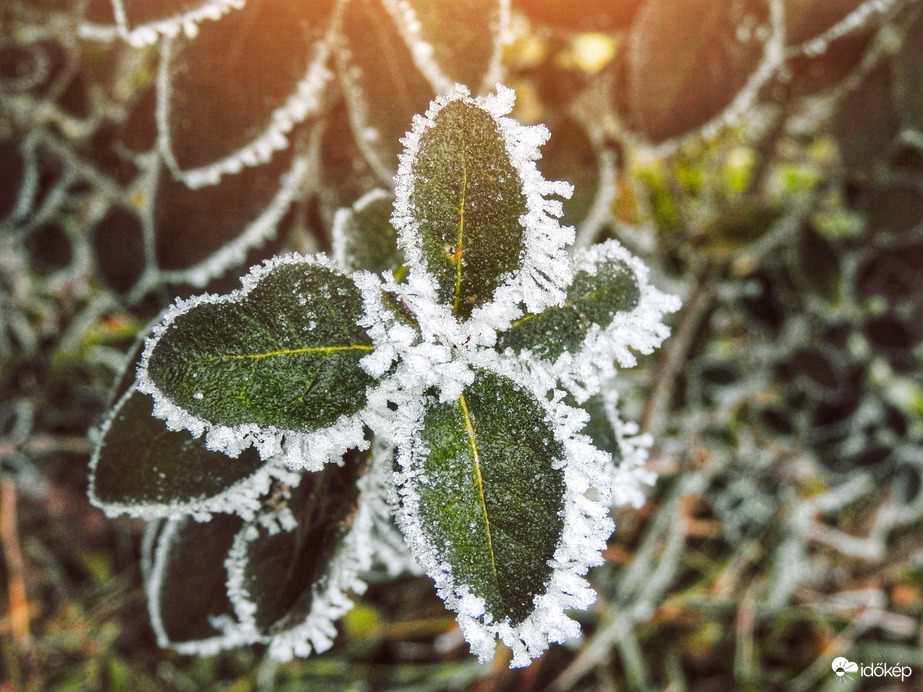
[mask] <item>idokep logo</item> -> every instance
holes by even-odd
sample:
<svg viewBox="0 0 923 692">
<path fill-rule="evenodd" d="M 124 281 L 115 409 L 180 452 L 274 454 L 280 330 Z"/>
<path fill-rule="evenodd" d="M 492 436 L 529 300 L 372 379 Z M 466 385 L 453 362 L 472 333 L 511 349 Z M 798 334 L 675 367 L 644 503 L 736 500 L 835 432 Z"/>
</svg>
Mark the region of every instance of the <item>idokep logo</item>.
<svg viewBox="0 0 923 692">
<path fill-rule="evenodd" d="M 837 657 L 832 662 L 832 669 L 837 677 L 843 679 L 854 679 L 848 674 L 856 673 L 865 678 L 878 678 L 891 677 L 903 681 L 911 676 L 912 670 L 910 666 L 899 664 L 876 663 L 872 664 L 860 664 L 850 661 L 844 657 Z"/>
<path fill-rule="evenodd" d="M 837 677 L 852 679 L 848 674 L 849 673 L 858 671 L 859 667 L 857 663 L 848 661 L 845 657 L 836 657 L 832 663 L 832 668 Z"/>
</svg>

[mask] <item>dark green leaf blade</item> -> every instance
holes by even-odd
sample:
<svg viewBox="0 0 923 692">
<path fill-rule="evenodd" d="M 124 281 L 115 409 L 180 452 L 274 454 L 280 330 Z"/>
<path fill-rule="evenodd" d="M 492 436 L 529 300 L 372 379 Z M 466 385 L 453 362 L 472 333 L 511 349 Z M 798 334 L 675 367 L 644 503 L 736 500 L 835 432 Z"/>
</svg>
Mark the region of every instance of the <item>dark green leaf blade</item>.
<svg viewBox="0 0 923 692">
<path fill-rule="evenodd" d="M 610 325 L 618 314 L 632 311 L 641 301 L 641 285 L 636 271 L 624 258 L 603 252 L 600 261 L 581 267 L 578 259 L 578 268 L 563 305 L 551 307 L 540 313 L 528 314 L 513 322 L 509 329 L 498 334 L 497 349 L 511 348 L 518 353 L 528 349 L 535 355 L 552 362 L 565 352 L 574 354 L 579 351 L 590 328 L 595 324 L 604 329 Z"/>
<path fill-rule="evenodd" d="M 240 621 L 260 636 L 270 638 L 270 656 L 287 661 L 293 654 L 306 655 L 313 649 L 321 652 L 332 644 L 333 621 L 349 608 L 344 592 L 351 590 L 358 570 L 368 564 L 368 556 L 356 547 L 357 535 L 370 529 L 367 520 L 357 520 L 360 495 L 359 479 L 365 471 L 367 456 L 354 451 L 346 458 L 343 466 L 328 465 L 321 471 L 304 475 L 300 484 L 279 501 L 275 514 L 282 529 L 272 528 L 267 515 L 243 527 L 237 536 L 228 561 L 229 591 Z"/>
<path fill-rule="evenodd" d="M 335 216 L 332 232 L 333 256 L 341 266 L 351 271 L 365 270 L 377 273 L 388 270 L 396 270 L 404 264 L 403 254 L 397 245 L 397 233 L 390 221 L 394 198 L 393 193 L 379 188 L 361 197 L 352 207 L 340 209 Z"/>
<path fill-rule="evenodd" d="M 508 274 L 520 268 L 525 250 L 525 229 L 520 220 L 529 210 L 521 176 L 511 160 L 503 135 L 493 115 L 470 99 L 456 99 L 448 102 L 435 114 L 431 126 L 423 132 L 415 151 L 409 151 L 409 213 L 419 234 L 424 268 L 435 278 L 438 300 L 451 307 L 454 315 L 463 320 L 477 307 L 489 302 Z"/>
<path fill-rule="evenodd" d="M 230 625 L 233 610 L 226 591 L 227 574 L 224 563 L 235 536 L 243 524 L 241 518 L 230 515 L 216 515 L 212 521 L 201 523 L 186 517 L 167 521 L 159 530 L 155 539 L 151 572 L 146 581 L 146 586 L 152 623 L 160 645 L 188 654 L 212 655 L 221 649 L 245 642 L 230 630 L 223 632 L 215 627 L 216 618 L 225 618 Z"/>
<path fill-rule="evenodd" d="M 246 450 L 237 460 L 207 449 L 186 431 L 175 432 L 167 429 L 162 422 L 151 415 L 152 400 L 131 387 L 116 405 L 104 427 L 104 434 L 91 463 L 90 496 L 92 502 L 110 514 L 124 513 L 146 519 L 184 514 L 206 514 L 212 512 L 235 512 L 247 516 L 259 508 L 257 498 L 268 489 L 273 467 L 284 474 L 280 462 L 263 462 L 254 449 Z"/>
<path fill-rule="evenodd" d="M 358 323 L 363 314 L 362 299 L 353 281 L 323 260 L 289 256 L 272 260 L 245 277 L 243 289 L 222 297 L 208 296 L 194 298 L 174 306 L 149 342 L 139 372 L 139 389 L 154 396 L 157 415 L 165 418 L 172 429 L 186 428 L 197 435 L 208 428 L 212 447 L 221 450 L 245 449 L 242 439 L 255 431 L 269 435 L 279 431 L 309 433 L 338 425 L 365 407 L 366 389 L 372 382 L 358 362 L 373 350 L 371 340 Z"/>
<path fill-rule="evenodd" d="M 565 450 L 546 423 L 543 407 L 527 392 L 504 376 L 481 371 L 457 401 L 432 406 L 424 416 L 421 437 L 429 452 L 422 464 L 422 475 L 412 482 L 419 499 L 420 525 L 438 563 L 449 563 L 454 583 L 485 601 L 487 611 L 494 620 L 520 624 L 534 611 L 534 598 L 544 592 L 553 571 L 549 565 L 563 532 L 564 473 L 560 466 Z"/>
</svg>

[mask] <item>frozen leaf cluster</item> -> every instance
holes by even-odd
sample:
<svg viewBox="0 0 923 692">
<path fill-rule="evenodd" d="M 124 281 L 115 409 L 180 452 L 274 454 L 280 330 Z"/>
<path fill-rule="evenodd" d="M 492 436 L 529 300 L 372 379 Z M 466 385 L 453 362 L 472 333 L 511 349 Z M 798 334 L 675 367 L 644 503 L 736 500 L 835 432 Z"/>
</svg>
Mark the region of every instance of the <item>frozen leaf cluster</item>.
<svg viewBox="0 0 923 692">
<path fill-rule="evenodd" d="M 479 659 L 491 658 L 497 638 L 513 650 L 512 666 L 524 666 L 549 645 L 579 635 L 579 627 L 564 611 L 589 606 L 595 598 L 584 574 L 598 563 L 612 529 L 609 504 L 640 504 L 642 484 L 652 482 L 643 468 L 643 445 L 618 420 L 611 397 L 590 405 L 606 438 L 599 443 L 583 431 L 592 416 L 579 405 L 596 396 L 618 367 L 632 366 L 637 352 L 649 353 L 668 335 L 662 317 L 679 303 L 648 284 L 645 267 L 613 240 L 568 254 L 575 232 L 557 222 L 569 184 L 545 181 L 534 164 L 549 133 L 543 126 L 524 127 L 508 117 L 514 93 L 501 85 L 493 95 L 475 99 L 459 85 L 414 120 L 400 159 L 390 217 L 382 211 L 392 198 L 382 190 L 337 215 L 335 262 L 324 256 L 285 255 L 254 268 L 230 295 L 199 295 L 171 305 L 146 341 L 135 383 L 126 388 L 105 425 L 93 466 L 91 497 L 107 511 L 155 520 L 149 541 L 148 586 L 153 621 L 162 643 L 201 653 L 236 644 L 267 642 L 272 655 L 283 660 L 331 645 L 333 621 L 345 612 L 381 541 L 380 561 L 395 560 L 391 512 L 415 561 L 431 577 Z M 194 633 L 180 616 L 194 606 L 170 601 L 169 595 L 189 564 L 213 600 L 199 603 Z M 379 274 L 360 268 L 369 255 L 386 266 Z"/>
</svg>

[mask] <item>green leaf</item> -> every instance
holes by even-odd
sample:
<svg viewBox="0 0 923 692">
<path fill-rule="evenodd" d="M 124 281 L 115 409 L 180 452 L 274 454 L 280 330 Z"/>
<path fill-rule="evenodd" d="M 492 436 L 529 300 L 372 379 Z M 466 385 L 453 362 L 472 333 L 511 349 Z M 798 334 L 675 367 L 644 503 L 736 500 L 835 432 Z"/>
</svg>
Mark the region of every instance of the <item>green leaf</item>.
<svg viewBox="0 0 923 692">
<path fill-rule="evenodd" d="M 901 121 L 893 102 L 894 86 L 894 76 L 889 65 L 885 64 L 876 67 L 866 74 L 860 84 L 842 99 L 834 117 L 832 130 L 838 144 L 843 163 L 851 175 L 858 177 L 869 175 L 884 157 L 889 147 L 901 129 Z"/>
<path fill-rule="evenodd" d="M 200 523 L 185 517 L 165 522 L 162 526 L 154 525 L 158 532 L 155 539 L 151 572 L 145 581 L 153 627 L 161 646 L 175 648 L 184 653 L 213 653 L 223 647 L 223 634 L 213 624 L 218 617 L 230 617 L 233 611 L 226 589 L 227 574 L 224 567 L 224 561 L 235 537 L 244 523 L 239 517 L 228 515 L 216 515 L 210 522 Z"/>
<path fill-rule="evenodd" d="M 253 449 L 247 449 L 237 460 L 207 449 L 186 431 L 174 432 L 167 429 L 162 421 L 151 416 L 153 404 L 150 398 L 131 387 L 116 405 L 104 427 L 104 434 L 91 463 L 90 499 L 110 514 L 125 513 L 147 519 L 184 513 L 205 513 L 213 511 L 241 512 L 245 514 L 258 508 L 257 497 L 268 489 L 271 474 L 256 474 L 267 466 Z"/>
<path fill-rule="evenodd" d="M 617 465 L 622 461 L 623 453 L 621 445 L 606 408 L 606 402 L 603 394 L 598 394 L 591 397 L 582 404 L 582 408 L 589 414 L 590 418 L 582 433 L 590 437 L 594 446 L 612 456 L 612 463 Z M 577 403 L 569 401 L 570 406 Z"/>
<path fill-rule="evenodd" d="M 597 215 L 598 200 L 605 197 L 613 186 L 612 180 L 603 176 L 614 177 L 615 171 L 612 159 L 593 142 L 583 123 L 573 117 L 566 116 L 554 123 L 546 123 L 553 134 L 543 149 L 542 158 L 536 163 L 543 176 L 550 180 L 564 180 L 574 185 L 574 194 L 563 202 L 564 212 L 560 221 L 563 225 L 580 226 L 592 214 Z"/>
<path fill-rule="evenodd" d="M 894 58 L 895 89 L 898 108 L 904 125 L 918 131 L 923 128 L 923 17 L 918 16 L 905 34 L 900 52 Z"/>
<path fill-rule="evenodd" d="M 633 268 L 622 259 L 605 255 L 599 261 L 577 271 L 564 303 L 536 314 L 528 314 L 514 321 L 509 329 L 498 334 L 497 349 L 510 348 L 518 352 L 528 349 L 535 355 L 554 362 L 564 352 L 576 353 L 580 349 L 591 326 L 595 324 L 604 329 L 610 325 L 618 314 L 633 310 L 639 303 L 641 292 L 638 277 Z"/>
<path fill-rule="evenodd" d="M 422 463 L 421 474 L 410 481 L 419 499 L 420 525 L 437 563 L 449 563 L 456 589 L 462 587 L 485 601 L 487 611 L 497 621 L 508 619 L 514 626 L 527 618 L 534 609 L 534 598 L 544 592 L 553 571 L 549 564 L 562 535 L 565 485 L 562 463 L 565 451 L 547 424 L 542 406 L 533 396 L 506 377 L 479 370 L 474 381 L 455 402 L 431 406 L 425 413 L 420 437 L 429 451 Z"/>
<path fill-rule="evenodd" d="M 367 270 L 376 273 L 388 270 L 396 270 L 404 264 L 404 257 L 397 245 L 397 233 L 390 221 L 394 198 L 393 193 L 378 188 L 365 195 L 351 207 L 339 210 L 335 216 L 332 233 L 333 254 L 339 264 L 350 271 Z"/>
<path fill-rule="evenodd" d="M 357 323 L 363 314 L 360 293 L 350 278 L 319 261 L 308 261 L 295 256 L 271 261 L 244 278 L 244 289 L 223 297 L 205 296 L 180 303 L 168 316 L 147 350 L 139 376 L 143 390 L 183 410 L 175 416 L 179 424 L 191 428 L 196 421 L 184 421 L 182 411 L 210 424 L 233 426 L 252 424 L 308 433 L 334 424 L 341 416 L 353 415 L 364 407 L 366 387 L 373 383 L 358 362 L 372 351 L 371 340 Z"/>
<path fill-rule="evenodd" d="M 359 495 L 357 482 L 364 469 L 364 463 L 354 451 L 346 460 L 343 466 L 328 464 L 319 472 L 304 474 L 304 478 L 285 503 L 297 522 L 290 530 L 270 530 L 265 522 L 256 521 L 244 527 L 236 538 L 229 566 L 231 589 L 238 599 L 237 610 L 242 621 L 250 620 L 261 634 L 274 634 L 301 625 L 311 612 L 331 576 L 333 559 L 350 529 L 356 512 Z"/>
<path fill-rule="evenodd" d="M 714 258 L 725 258 L 757 242 L 771 230 L 782 215 L 782 210 L 773 204 L 747 198 L 729 206 L 690 239 L 693 246 L 700 252 Z"/>
<path fill-rule="evenodd" d="M 464 321 L 475 308 L 488 302 L 508 274 L 520 268 L 525 248 L 525 229 L 520 220 L 528 211 L 522 179 L 512 162 L 503 136 L 493 115 L 470 100 L 456 99 L 445 104 L 434 117 L 431 126 L 423 132 L 415 151 L 410 151 L 410 178 L 409 212 L 419 233 L 424 267 L 435 279 L 439 300 L 451 307 L 454 315 Z"/>
<path fill-rule="evenodd" d="M 798 239 L 797 266 L 794 270 L 793 278 L 798 286 L 819 295 L 828 301 L 833 302 L 839 298 L 842 279 L 842 264 L 839 255 L 833 245 L 810 225 L 805 225 L 801 230 Z"/>
</svg>

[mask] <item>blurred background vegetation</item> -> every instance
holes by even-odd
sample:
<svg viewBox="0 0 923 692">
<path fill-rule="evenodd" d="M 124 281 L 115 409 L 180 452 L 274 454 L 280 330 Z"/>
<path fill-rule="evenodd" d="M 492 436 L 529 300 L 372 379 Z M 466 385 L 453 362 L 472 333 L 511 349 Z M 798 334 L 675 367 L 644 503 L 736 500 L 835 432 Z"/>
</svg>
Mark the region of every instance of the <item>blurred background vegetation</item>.
<svg viewBox="0 0 923 692">
<path fill-rule="evenodd" d="M 478 665 L 424 576 L 370 583 L 327 653 L 280 666 L 253 649 L 198 659 L 158 649 L 149 625 L 139 563 L 142 522 L 106 518 L 86 501 L 87 471 L 95 432 L 137 337 L 173 296 L 232 289 L 247 266 L 280 251 L 326 249 L 334 211 L 388 181 L 412 113 L 423 111 L 436 90 L 393 3 L 358 0 L 338 4 L 342 25 L 332 34 L 309 23 L 336 3 L 320 3 L 295 22 L 296 0 L 152 3 L 85 0 L 3 0 L 0 17 L 0 690 L 546 690 L 910 689 L 923 681 L 923 540 L 923 4 L 912 0 L 731 0 L 459 1 L 450 7 L 411 1 L 446 72 L 500 80 L 516 89 L 519 120 L 546 123 L 553 134 L 539 164 L 545 174 L 577 185 L 564 214 L 583 244 L 614 236 L 651 266 L 655 284 L 684 297 L 668 343 L 619 382 L 624 415 L 653 436 L 650 465 L 660 476 L 644 509 L 620 511 L 604 565 L 590 573 L 599 601 L 580 615 L 584 638 L 552 649 L 528 669 L 509 671 L 503 649 L 493 665 Z M 303 45 L 330 46 L 330 81 L 310 107 L 296 108 L 272 145 L 241 154 L 304 75 Z M 838 679 L 830 668 L 834 657 L 912 666 L 911 681 Z M 506 24 L 500 72 L 489 67 L 495 34 L 464 29 L 486 6 Z M 187 175 L 221 160 L 236 160 L 213 175 Z M 225 16 L 187 18 L 200 6 Z"/>
</svg>

